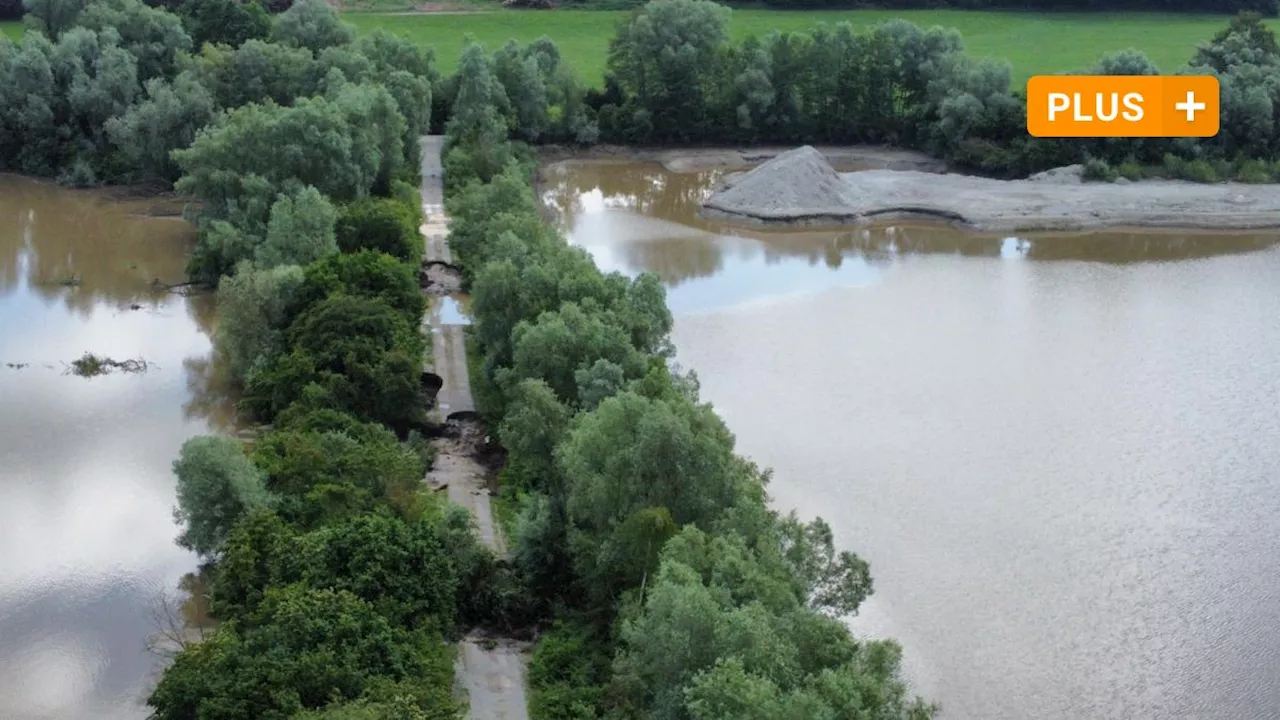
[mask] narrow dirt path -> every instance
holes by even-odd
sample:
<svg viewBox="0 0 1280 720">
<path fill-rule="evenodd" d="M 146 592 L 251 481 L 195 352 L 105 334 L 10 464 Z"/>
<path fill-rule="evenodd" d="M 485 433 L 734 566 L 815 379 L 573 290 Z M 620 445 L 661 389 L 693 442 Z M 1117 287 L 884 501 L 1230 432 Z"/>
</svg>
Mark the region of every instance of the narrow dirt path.
<svg viewBox="0 0 1280 720">
<path fill-rule="evenodd" d="M 478 533 L 485 545 L 504 555 L 507 547 L 490 505 L 490 472 L 476 459 L 478 448 L 484 443 L 483 430 L 474 418 L 474 403 L 469 385 L 464 324 L 445 323 L 439 310 L 443 297 L 432 297 L 433 309 L 424 316 L 424 325 L 432 334 L 432 357 L 425 359 L 425 368 L 439 376 L 442 382 L 433 414 L 445 427 L 444 436 L 435 440 L 436 459 L 426 479 L 431 488 L 446 489 L 450 500 L 468 509 L 475 520 Z M 458 689 L 470 703 L 469 717 L 479 720 L 527 720 L 523 644 L 507 638 L 491 639 L 473 632 L 462 641 L 454 675 Z M 426 218 L 420 230 L 424 238 L 424 262 L 453 263 L 447 243 L 448 219 L 444 214 L 441 160 L 442 136 L 429 136 L 422 139 L 422 205 Z"/>
</svg>

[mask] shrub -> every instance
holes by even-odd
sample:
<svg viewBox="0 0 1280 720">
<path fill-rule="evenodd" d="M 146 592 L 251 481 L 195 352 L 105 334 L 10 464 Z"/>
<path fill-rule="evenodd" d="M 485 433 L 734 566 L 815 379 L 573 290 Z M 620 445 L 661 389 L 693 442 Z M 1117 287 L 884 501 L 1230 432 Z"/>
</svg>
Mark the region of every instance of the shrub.
<svg viewBox="0 0 1280 720">
<path fill-rule="evenodd" d="M 342 209 L 336 228 L 339 249 L 345 253 L 352 253 L 362 250 L 376 250 L 406 261 L 417 262 L 422 254 L 422 247 L 413 211 L 398 199 L 369 197 L 349 203 Z"/>
<path fill-rule="evenodd" d="M 1114 182 L 1118 176 L 1117 171 L 1109 165 L 1106 161 L 1095 158 L 1090 158 L 1084 164 L 1081 175 L 1082 180 L 1086 181 L 1107 182 Z"/>
<path fill-rule="evenodd" d="M 1163 169 L 1167 176 L 1171 178 L 1203 183 L 1214 183 L 1219 181 L 1219 174 L 1211 163 L 1203 159 L 1185 160 L 1171 154 L 1166 154 L 1163 159 Z"/>
<path fill-rule="evenodd" d="M 1116 169 L 1119 176 L 1132 181 L 1136 181 L 1141 179 L 1145 176 L 1145 172 L 1141 165 L 1131 158 L 1121 163 Z"/>
<path fill-rule="evenodd" d="M 1243 183 L 1260 184 L 1272 182 L 1273 178 L 1272 173 L 1272 169 L 1268 163 L 1261 160 L 1252 159 L 1243 161 L 1240 165 L 1236 173 L 1236 180 Z"/>
</svg>

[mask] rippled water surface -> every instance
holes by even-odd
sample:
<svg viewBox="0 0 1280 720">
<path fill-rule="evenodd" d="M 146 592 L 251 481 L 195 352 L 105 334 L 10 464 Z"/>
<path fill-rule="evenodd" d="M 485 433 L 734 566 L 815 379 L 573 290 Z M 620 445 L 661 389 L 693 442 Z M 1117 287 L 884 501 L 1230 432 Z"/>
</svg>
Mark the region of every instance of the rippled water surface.
<svg viewBox="0 0 1280 720">
<path fill-rule="evenodd" d="M 207 358 L 212 310 L 210 300 L 151 290 L 152 279 L 179 282 L 191 238 L 190 227 L 180 220 L 140 218 L 146 204 L 106 202 L 98 195 L 0 175 L 0 719 L 114 720 L 140 718 L 156 660 L 145 648 L 154 600 L 161 591 L 175 592 L 180 577 L 194 568 L 195 559 L 174 544 L 172 462 L 184 440 L 228 419 L 224 405 L 211 392 Z M 83 378 L 66 374 L 66 365 L 87 351 L 119 359 L 142 358 L 151 365 L 147 373 Z"/>
<path fill-rule="evenodd" d="M 645 164 L 598 163 L 552 167 L 544 175 L 544 200 L 559 210 L 573 241 L 588 248 L 604 267 L 629 273 L 653 269 L 668 283 L 680 362 L 697 370 L 705 397 L 717 405 L 746 453 L 777 471 L 772 491 L 780 506 L 831 520 L 839 542 L 870 559 L 878 591 L 854 623 L 856 631 L 901 639 L 914 686 L 953 718 L 1280 718 L 1280 385 L 1280 255 L 1274 234 L 1219 237 L 1139 233 L 1020 239 L 975 236 L 939 227 L 883 226 L 843 231 L 765 232 L 698 220 L 693 211 L 715 174 L 676 175 Z"/>
</svg>

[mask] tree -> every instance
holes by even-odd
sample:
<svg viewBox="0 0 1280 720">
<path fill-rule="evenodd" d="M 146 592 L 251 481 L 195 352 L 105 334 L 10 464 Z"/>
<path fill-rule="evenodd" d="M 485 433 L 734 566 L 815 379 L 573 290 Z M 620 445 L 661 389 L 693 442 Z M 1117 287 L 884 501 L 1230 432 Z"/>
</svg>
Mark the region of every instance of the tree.
<svg viewBox="0 0 1280 720">
<path fill-rule="evenodd" d="M 309 537 L 305 563 L 307 580 L 314 586 L 348 591 L 369 603 L 396 625 L 408 627 L 433 627 L 443 630 L 451 629 L 456 618 L 457 594 L 459 583 L 458 569 L 440 533 L 433 524 L 423 521 L 407 523 L 392 517 L 364 515 L 323 527 Z"/>
<path fill-rule="evenodd" d="M 507 451 L 507 463 L 502 473 L 503 484 L 522 490 L 530 489 L 553 493 L 562 498 L 564 490 L 553 457 L 554 450 L 566 434 L 571 414 L 569 408 L 559 401 L 544 380 L 523 380 L 512 389 L 504 417 L 498 429 L 498 435 Z"/>
<path fill-rule="evenodd" d="M 222 354 L 230 377 L 238 383 L 243 383 L 253 368 L 265 364 L 269 359 L 283 350 L 283 336 L 298 289 L 303 285 L 303 270 L 296 266 L 280 266 L 269 269 L 261 269 L 247 263 L 236 269 L 235 273 L 221 283 L 217 297 L 219 321 L 215 335 L 217 351 Z"/>
<path fill-rule="evenodd" d="M 1207 67 L 1225 74 L 1234 65 L 1274 65 L 1280 57 L 1280 50 L 1273 31 L 1265 25 L 1258 13 L 1242 12 L 1233 19 L 1226 28 L 1220 31 L 1208 42 L 1197 45 L 1196 52 L 1190 63 L 1192 67 Z"/>
<path fill-rule="evenodd" d="M 258 508 L 250 512 L 235 523 L 224 545 L 210 591 L 210 613 L 222 622 L 230 622 L 256 612 L 268 589 L 293 584 L 301 579 L 303 570 L 300 558 L 300 541 L 298 532 L 273 511 Z"/>
<path fill-rule="evenodd" d="M 272 41 L 296 47 L 307 48 L 316 54 L 327 48 L 350 44 L 355 40 L 355 27 L 342 21 L 336 9 L 324 0 L 296 0 L 290 8 L 276 18 L 271 34 Z"/>
<path fill-rule="evenodd" d="M 272 205 L 265 241 L 254 250 L 254 258 L 257 266 L 267 269 L 283 265 L 307 265 L 338 252 L 334 228 L 338 213 L 329 201 L 316 188 L 309 186 L 290 196 L 283 196 Z"/>
<path fill-rule="evenodd" d="M 251 103 L 263 103 L 269 99 L 282 106 L 291 105 L 298 98 L 317 94 L 323 76 L 317 77 L 317 65 L 309 50 L 289 47 L 256 39 L 250 39 L 235 47 L 223 45 L 204 45 L 193 59 L 188 70 L 207 88 L 220 108 L 235 108 Z"/>
<path fill-rule="evenodd" d="M 246 457 L 241 442 L 233 438 L 217 436 L 199 436 L 185 442 L 173 467 L 177 480 L 177 507 L 174 512 L 175 520 L 186 527 L 178 539 L 179 545 L 207 557 L 216 556 L 236 521 L 252 509 L 270 507 L 275 500 L 265 489 L 265 475 Z"/>
<path fill-rule="evenodd" d="M 372 168 L 373 173 L 368 186 L 371 191 L 384 196 L 390 194 L 392 181 L 406 162 L 403 145 L 406 128 L 405 119 L 396 100 L 385 87 L 371 84 L 347 84 L 334 93 L 334 102 L 346 118 L 354 162 L 360 166 Z M 415 166 L 420 160 L 414 157 Z"/>
<path fill-rule="evenodd" d="M 618 365 L 628 377 L 640 377 L 645 371 L 645 359 L 631 344 L 629 339 L 612 314 L 591 308 L 589 303 L 586 310 L 571 302 L 565 302 L 558 311 L 542 313 L 535 322 L 521 321 L 512 332 L 512 366 L 499 372 L 498 381 L 505 388 L 525 379 L 543 379 L 562 401 L 571 405 L 579 405 L 581 401 L 575 375 L 578 370 L 588 368 L 600 358 Z"/>
<path fill-rule="evenodd" d="M 582 408 L 587 411 L 593 410 L 604 400 L 618 393 L 625 385 L 625 371 L 621 366 L 602 358 L 596 361 L 593 365 L 576 370 L 574 376 L 578 390 Z"/>
<path fill-rule="evenodd" d="M 383 428 L 378 439 L 358 440 L 343 432 L 328 431 L 278 430 L 269 433 L 255 444 L 253 458 L 266 474 L 266 486 L 279 497 L 276 507 L 282 518 L 301 527 L 314 528 L 324 523 L 346 519 L 386 504 L 390 493 L 416 487 L 421 481 L 421 463 L 414 452 L 396 442 L 394 434 Z"/>
<path fill-rule="evenodd" d="M 425 303 L 413 267 L 384 253 L 366 250 L 354 253 L 332 255 L 307 267 L 305 281 L 299 295 L 298 308 L 300 312 L 329 298 L 339 295 L 379 299 L 401 314 L 406 323 L 418 324 L 425 309 Z"/>
<path fill-rule="evenodd" d="M 206 43 L 227 45 L 234 48 L 251 39 L 265 39 L 271 32 L 271 18 L 259 0 L 186 0 L 179 11 L 197 49 Z"/>
<path fill-rule="evenodd" d="M 422 254 L 422 240 L 412 211 L 395 199 L 370 197 L 349 203 L 341 209 L 336 228 L 338 246 L 345 253 L 354 253 L 363 249 L 379 251 L 404 261 L 418 261 Z"/>
<path fill-rule="evenodd" d="M 348 592 L 312 589 L 297 585 L 268 590 L 258 610 L 232 628 L 221 628 L 211 638 L 180 653 L 147 700 L 158 720 L 183 720 L 196 717 L 212 720 L 286 720 L 302 710 L 322 708 L 332 703 L 356 699 L 391 682 L 404 682 L 447 688 L 451 673 L 450 651 L 436 638 L 395 627 L 371 607 Z"/>
<path fill-rule="evenodd" d="M 56 40 L 65 32 L 76 25 L 77 19 L 86 6 L 88 0 L 23 0 L 23 6 L 26 12 L 24 20 L 29 28 L 43 33 L 52 40 Z"/>
<path fill-rule="evenodd" d="M 529 48 L 522 50 L 515 41 L 510 41 L 493 56 L 494 74 L 511 104 L 511 123 L 512 133 L 528 141 L 536 141 L 549 129 L 550 121 L 549 113 L 550 105 L 547 85 L 540 57 Z"/>
<path fill-rule="evenodd" d="M 180 176 L 180 169 L 170 156 L 173 150 L 188 147 L 194 139 L 198 130 L 209 123 L 214 113 L 213 98 L 192 74 L 184 72 L 171 82 L 156 77 L 146 82 L 145 89 L 146 98 L 131 106 L 122 114 L 108 120 L 104 126 L 112 144 L 126 156 L 142 179 L 172 182 Z"/>
<path fill-rule="evenodd" d="M 487 182 L 501 172 L 513 159 L 507 140 L 509 127 L 504 115 L 509 103 L 501 85 L 494 77 L 490 60 L 479 45 L 473 42 L 464 47 L 456 77 L 458 91 L 446 129 L 447 145 L 445 149 L 445 181 L 447 187 L 459 187 L 472 177 Z"/>
<path fill-rule="evenodd" d="M 178 55 L 192 50 L 192 40 L 183 27 L 178 17 L 166 11 L 150 7 L 139 0 L 95 0 L 88 4 L 78 18 L 77 24 L 100 33 L 111 27 L 121 35 L 121 46 L 137 57 L 138 79 L 144 83 L 153 78 L 173 78 L 178 72 Z"/>
<path fill-rule="evenodd" d="M 381 160 L 377 154 L 357 154 L 353 141 L 353 130 L 342 107 L 323 98 L 303 98 L 291 107 L 251 104 L 233 110 L 199 132 L 191 147 L 172 153 L 185 173 L 175 187 L 202 201 L 206 216 L 224 219 L 241 210 L 253 184 L 259 181 L 277 195 L 311 185 L 332 200 L 344 201 L 367 195 L 376 177 Z M 256 214 L 264 225 L 266 221 L 260 209 Z"/>
<path fill-rule="evenodd" d="M 744 480 L 745 470 L 733 455 L 731 436 L 710 408 L 685 401 L 652 400 L 627 391 L 604 400 L 595 411 L 579 415 L 556 455 L 568 489 L 566 507 L 571 525 L 570 548 L 585 586 L 596 588 L 606 596 L 627 588 L 626 582 L 641 580 L 634 572 L 635 563 L 618 553 L 618 528 L 636 513 L 651 508 L 664 508 L 675 524 L 708 528 L 727 509 L 733 506 Z"/>
<path fill-rule="evenodd" d="M 634 98 L 635 106 L 632 111 L 645 113 L 641 123 L 650 126 L 658 138 L 691 138 L 704 131 L 709 121 L 707 98 L 715 92 L 711 85 L 717 54 L 728 38 L 727 26 L 730 12 L 727 8 L 709 0 L 654 0 L 621 25 L 610 44 L 607 70 L 623 91 Z"/>
<path fill-rule="evenodd" d="M 831 527 L 819 517 L 807 524 L 801 523 L 793 511 L 779 526 L 782 543 L 782 551 L 794 577 L 799 581 L 801 596 L 806 598 L 811 609 L 837 616 L 856 614 L 860 605 L 872 592 L 873 586 L 868 564 L 854 553 L 847 551 L 835 552 Z"/>
</svg>

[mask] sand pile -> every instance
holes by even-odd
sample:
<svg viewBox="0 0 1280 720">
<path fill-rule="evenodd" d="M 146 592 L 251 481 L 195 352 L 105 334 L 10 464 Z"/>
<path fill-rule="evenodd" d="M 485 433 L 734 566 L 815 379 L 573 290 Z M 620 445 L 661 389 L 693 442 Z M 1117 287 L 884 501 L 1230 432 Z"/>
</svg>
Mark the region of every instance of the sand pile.
<svg viewBox="0 0 1280 720">
<path fill-rule="evenodd" d="M 734 178 L 704 203 L 704 208 L 726 215 L 768 221 L 791 221 L 844 218 L 856 214 L 851 208 L 853 199 L 850 189 L 821 153 L 810 146 L 804 146 L 781 154 L 746 173 Z"/>
</svg>

